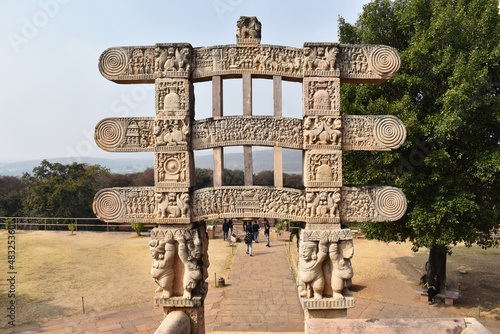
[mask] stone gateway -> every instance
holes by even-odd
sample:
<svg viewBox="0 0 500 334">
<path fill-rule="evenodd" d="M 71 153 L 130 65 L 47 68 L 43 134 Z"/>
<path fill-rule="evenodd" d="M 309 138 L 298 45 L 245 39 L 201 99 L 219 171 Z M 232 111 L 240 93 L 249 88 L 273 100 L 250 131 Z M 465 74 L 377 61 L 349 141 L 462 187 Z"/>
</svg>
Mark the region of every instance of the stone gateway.
<svg viewBox="0 0 500 334">
<path fill-rule="evenodd" d="M 95 195 L 93 206 L 96 216 L 103 221 L 122 223 L 138 222 L 155 224 L 149 245 L 152 258 L 151 276 L 158 286 L 154 296 L 154 303 L 163 307 L 165 315 L 171 314 L 185 331 L 195 334 L 204 334 L 204 301 L 207 291 L 208 241 L 204 219 L 235 218 L 251 220 L 259 217 L 289 219 L 306 223 L 300 233 L 298 291 L 306 318 L 343 318 L 355 302 L 349 290 L 353 273 L 351 262 L 354 252 L 351 230 L 342 227 L 341 222 L 386 222 L 401 219 L 408 205 L 402 191 L 394 187 L 344 185 L 342 181 L 342 150 L 386 151 L 398 148 L 405 141 L 406 129 L 402 122 L 394 116 L 357 116 L 343 115 L 340 103 L 340 84 L 345 83 L 383 83 L 395 75 L 400 66 L 400 57 L 394 49 L 381 45 L 346 45 L 335 43 L 304 43 L 303 48 L 261 44 L 262 26 L 257 17 L 242 17 L 237 21 L 236 44 L 194 48 L 189 43 L 160 43 L 149 46 L 112 47 L 104 51 L 99 60 L 99 70 L 106 79 L 123 84 L 155 83 L 155 114 L 150 117 L 107 118 L 98 123 L 95 130 L 95 141 L 102 149 L 112 152 L 154 152 L 155 187 L 104 188 Z M 254 145 L 274 147 L 275 187 L 253 186 L 252 181 L 252 149 Z M 245 186 L 224 186 L 222 180 L 224 164 L 223 147 L 236 145 L 244 147 Z M 304 190 L 283 187 L 282 166 L 282 148 L 303 150 Z M 273 79 L 274 116 L 252 116 L 252 82 L 253 78 Z M 214 187 L 194 191 L 194 165 L 193 150 L 214 149 Z M 301 82 L 303 87 L 303 119 L 282 117 L 281 85 L 283 80 Z M 243 78 L 243 116 L 224 116 L 222 108 L 223 79 Z M 193 83 L 212 80 L 213 118 L 195 120 Z"/>
</svg>

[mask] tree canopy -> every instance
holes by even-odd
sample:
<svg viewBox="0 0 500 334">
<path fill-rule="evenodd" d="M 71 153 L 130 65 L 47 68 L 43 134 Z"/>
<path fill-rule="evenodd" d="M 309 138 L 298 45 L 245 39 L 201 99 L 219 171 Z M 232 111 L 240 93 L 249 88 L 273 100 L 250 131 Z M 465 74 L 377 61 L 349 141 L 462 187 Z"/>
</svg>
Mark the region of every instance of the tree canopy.
<svg viewBox="0 0 500 334">
<path fill-rule="evenodd" d="M 407 128 L 407 138 L 403 147 L 391 152 L 345 152 L 343 156 L 344 183 L 390 184 L 401 188 L 408 199 L 408 211 L 402 219 L 393 223 L 364 223 L 362 227 L 367 236 L 386 241 L 411 241 L 415 251 L 424 246 L 445 255 L 452 245 L 462 242 L 470 245 L 477 241 L 477 231 L 487 231 L 499 222 L 500 193 L 498 189 L 500 178 L 500 63 L 500 21 L 498 0 L 375 0 L 365 5 L 355 25 L 339 18 L 340 43 L 385 44 L 398 50 L 402 63 L 401 69 L 394 78 L 383 84 L 343 84 L 341 90 L 342 114 L 382 114 L 394 115 L 401 119 Z"/>
<path fill-rule="evenodd" d="M 40 165 L 34 168 L 32 174 L 26 173 L 21 178 L 22 182 L 26 184 L 26 196 L 23 201 L 24 209 L 26 215 L 36 217 L 94 217 L 92 209 L 92 201 L 95 194 L 101 187 L 100 180 L 105 176 L 109 176 L 109 170 L 98 165 L 90 165 L 75 163 L 69 165 L 65 165 L 58 163 L 51 163 L 44 159 Z"/>
</svg>

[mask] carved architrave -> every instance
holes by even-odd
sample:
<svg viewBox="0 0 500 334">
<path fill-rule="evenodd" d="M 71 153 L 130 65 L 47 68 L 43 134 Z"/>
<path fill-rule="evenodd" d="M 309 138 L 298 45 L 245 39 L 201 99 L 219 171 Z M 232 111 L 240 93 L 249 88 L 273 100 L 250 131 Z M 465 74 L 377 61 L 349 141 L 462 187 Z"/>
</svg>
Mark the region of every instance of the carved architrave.
<svg viewBox="0 0 500 334">
<path fill-rule="evenodd" d="M 304 163 L 304 185 L 307 187 L 342 187 L 342 151 L 338 150 L 314 150 L 312 151 L 306 151 Z"/>
<path fill-rule="evenodd" d="M 188 79 L 172 78 L 161 78 L 156 80 L 155 85 L 155 107 L 157 116 L 186 116 L 192 114 L 194 99 L 193 85 L 189 81 Z"/>
<path fill-rule="evenodd" d="M 101 190 L 95 195 L 93 205 L 93 211 L 100 220 L 107 222 L 128 223 L 133 222 L 166 224 L 189 224 L 191 221 L 191 212 L 190 197 L 187 188 L 176 188 L 166 189 L 151 187 L 126 187 L 124 188 L 106 188 Z"/>
<path fill-rule="evenodd" d="M 274 146 L 299 149 L 302 147 L 302 120 L 293 118 L 262 116 L 230 116 L 218 118 L 195 121 L 192 127 L 192 148 L 196 150 L 224 146 L 256 145 L 263 146 Z"/>
<path fill-rule="evenodd" d="M 136 117 L 132 118 L 107 118 L 100 121 L 96 126 L 94 137 L 98 146 L 104 150 L 112 152 L 134 152 L 157 151 L 182 150 L 187 150 L 190 136 L 190 122 L 188 117 L 166 117 L 162 118 L 144 117 Z"/>
<path fill-rule="evenodd" d="M 389 115 L 379 116 L 374 116 L 368 115 L 362 116 L 350 115 L 348 116 L 342 116 L 343 135 L 342 136 L 342 150 L 352 150 L 381 151 L 395 149 L 401 146 L 404 142 L 406 138 L 406 129 L 401 120 L 394 116 Z"/>
<path fill-rule="evenodd" d="M 319 149 L 340 150 L 342 143 L 342 117 L 318 116 L 309 116 L 304 118 L 304 128 L 303 132 L 304 136 L 304 142 L 303 149 Z"/>
<path fill-rule="evenodd" d="M 183 307 L 201 307 L 208 289 L 205 282 L 208 277 L 208 239 L 204 224 L 190 228 L 181 228 L 170 226 L 158 226 L 151 231 L 150 252 L 153 259 L 151 274 L 158 287 L 155 294 L 155 305 Z"/>
<path fill-rule="evenodd" d="M 193 81 L 200 81 L 207 80 L 210 76 L 221 75 L 233 76 L 238 74 L 249 73 L 264 77 L 281 76 L 286 80 L 299 81 L 302 76 L 302 50 L 297 48 L 272 45 L 259 45 L 250 46 L 240 45 L 228 45 L 198 48 L 194 49 L 194 62 L 195 68 L 192 75 Z"/>
<path fill-rule="evenodd" d="M 169 44 L 158 44 L 151 46 L 129 46 L 109 48 L 102 53 L 99 60 L 99 70 L 104 77 L 117 83 L 154 83 L 155 79 L 168 77 L 175 78 L 189 78 L 194 82 L 205 81 L 216 75 L 227 77 L 235 77 L 247 72 L 257 77 L 283 76 L 283 80 L 298 81 L 307 76 L 324 77 L 339 77 L 342 82 L 369 83 L 382 83 L 394 76 L 399 69 L 401 61 L 398 53 L 393 48 L 382 45 L 348 45 L 333 43 L 304 43 L 304 49 L 274 45 L 228 45 L 194 48 L 185 43 L 173 43 Z"/>
<path fill-rule="evenodd" d="M 194 191 L 192 196 L 193 204 L 193 219 L 198 220 L 220 218 L 251 218 L 262 217 L 300 220 L 304 217 L 305 209 L 304 193 L 297 189 L 259 186 L 230 186 L 232 187 L 206 188 Z"/>
<path fill-rule="evenodd" d="M 335 116 L 340 114 L 340 78 L 335 78 L 306 77 L 303 81 L 303 92 L 304 116 L 315 115 L 330 116 L 335 115 Z"/>
<path fill-rule="evenodd" d="M 101 55 L 99 61 L 99 69 L 102 75 L 109 80 L 124 83 L 130 83 L 151 82 L 158 78 L 165 77 L 188 78 L 192 70 L 191 60 L 192 58 L 192 46 L 187 43 L 170 43 L 168 44 L 158 44 L 152 46 L 113 47 L 104 51 Z"/>
<path fill-rule="evenodd" d="M 194 162 L 192 151 L 182 151 L 178 152 L 165 152 L 155 153 L 155 166 L 154 170 L 155 176 L 155 185 L 158 187 L 191 187 L 194 183 L 194 176 L 192 173 Z"/>
</svg>

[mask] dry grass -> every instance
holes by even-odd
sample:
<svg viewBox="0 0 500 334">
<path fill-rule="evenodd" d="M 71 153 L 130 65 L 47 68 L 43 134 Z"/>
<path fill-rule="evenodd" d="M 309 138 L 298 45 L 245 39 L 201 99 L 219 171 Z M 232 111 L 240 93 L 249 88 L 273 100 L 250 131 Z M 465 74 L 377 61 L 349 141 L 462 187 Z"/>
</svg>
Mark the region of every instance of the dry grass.
<svg viewBox="0 0 500 334">
<path fill-rule="evenodd" d="M 17 230 L 16 237 L 16 324 L 18 325 L 75 315 L 82 313 L 82 297 L 84 297 L 86 313 L 111 309 L 123 306 L 152 301 L 156 285 L 149 274 L 152 261 L 149 251 L 149 237 L 139 237 L 134 233 L 112 233 L 80 232 L 71 236 L 69 232 L 35 231 L 23 232 Z M 210 240 L 209 249 L 210 262 L 208 283 L 211 289 L 214 285 L 214 273 L 227 277 L 232 259 L 230 247 L 220 239 Z M 0 231 L 0 271 L 2 277 L 8 272 L 7 253 L 7 231 Z M 5 319 L 7 303 L 11 300 L 7 297 L 8 283 L 3 279 L 0 284 L 0 316 Z M 7 324 L 2 320 L 1 325 Z"/>
</svg>

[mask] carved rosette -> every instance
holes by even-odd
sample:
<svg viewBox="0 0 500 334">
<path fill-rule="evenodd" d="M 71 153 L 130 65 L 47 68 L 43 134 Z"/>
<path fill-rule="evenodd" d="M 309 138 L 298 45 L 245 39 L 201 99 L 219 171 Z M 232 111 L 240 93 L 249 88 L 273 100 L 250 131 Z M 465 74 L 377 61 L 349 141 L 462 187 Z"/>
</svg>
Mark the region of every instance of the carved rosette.
<svg viewBox="0 0 500 334">
<path fill-rule="evenodd" d="M 99 219 L 106 222 L 126 223 L 135 222 L 165 224 L 189 224 L 191 221 L 191 208 L 189 194 L 187 188 L 174 188 L 166 189 L 151 187 L 127 187 L 125 188 L 108 188 L 100 191 L 94 196 L 93 208 L 94 212 Z"/>
<path fill-rule="evenodd" d="M 336 78 L 328 78 L 308 77 L 303 79 L 303 92 L 304 114 L 305 116 L 314 115 L 340 115 L 340 79 Z"/>
<path fill-rule="evenodd" d="M 298 149 L 302 147 L 302 120 L 293 118 L 262 116 L 229 116 L 213 119 L 207 119 L 194 122 L 192 129 L 192 148 L 196 150 L 224 146 L 256 145 L 261 146 L 274 146 Z"/>
<path fill-rule="evenodd" d="M 305 158 L 304 182 L 306 187 L 342 187 L 342 151 L 326 150 L 314 150 L 312 151 L 306 151 Z"/>
<path fill-rule="evenodd" d="M 190 167 L 194 165 L 194 161 L 192 151 L 183 151 L 181 152 L 155 153 L 155 185 L 162 187 L 189 187 L 193 185 L 193 178 Z"/>
<path fill-rule="evenodd" d="M 364 116 L 359 116 L 351 115 L 342 117 L 343 133 L 342 150 L 349 150 L 381 151 L 395 149 L 401 146 L 404 142 L 406 138 L 406 129 L 403 123 L 397 117 L 388 115 L 384 116 L 374 116 L 370 115 Z"/>
<path fill-rule="evenodd" d="M 124 202 L 123 194 L 119 190 L 115 189 L 103 189 L 98 192 L 95 196 L 93 203 L 93 210 L 97 217 L 101 220 L 106 222 L 113 221 L 120 218 L 125 214 L 126 210 L 126 206 Z"/>
<path fill-rule="evenodd" d="M 186 116 L 192 114 L 193 102 L 193 86 L 188 79 L 167 78 L 156 79 L 155 86 L 155 107 L 157 116 Z"/>
</svg>

